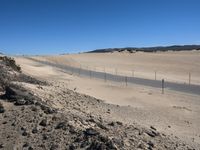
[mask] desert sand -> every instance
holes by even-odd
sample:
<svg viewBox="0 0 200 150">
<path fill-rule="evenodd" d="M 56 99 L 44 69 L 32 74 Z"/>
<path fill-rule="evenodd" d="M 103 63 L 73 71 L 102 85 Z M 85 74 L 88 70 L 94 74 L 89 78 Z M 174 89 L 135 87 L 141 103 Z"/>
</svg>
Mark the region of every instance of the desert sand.
<svg viewBox="0 0 200 150">
<path fill-rule="evenodd" d="M 22 57 L 15 57 L 16 61 L 22 67 L 22 71 L 31 76 L 44 80 L 49 80 L 58 86 L 62 87 L 103 100 L 106 103 L 120 106 L 120 109 L 112 109 L 111 114 L 112 115 L 104 116 L 111 119 L 116 119 L 128 124 L 138 123 L 139 124 L 146 127 L 153 126 L 159 131 L 167 135 L 179 138 L 185 142 L 196 147 L 197 150 L 200 146 L 200 97 L 199 95 L 177 92 L 167 89 L 163 95 L 159 89 L 136 85 L 130 85 L 126 86 L 122 83 L 106 82 L 92 78 L 81 77 L 63 72 L 61 69 L 38 63 Z M 144 53 L 140 52 L 131 54 L 127 53 L 80 54 L 55 56 L 37 56 L 36 59 L 52 61 L 58 63 L 100 71 L 104 71 L 116 74 L 116 67 L 117 69 L 117 74 L 132 75 L 132 70 L 134 70 L 134 75 L 140 77 L 154 79 L 154 71 L 157 71 L 157 80 L 164 78 L 170 81 L 184 83 L 188 83 L 188 73 L 190 72 L 192 76 L 191 84 L 200 84 L 200 51 L 195 51 L 189 52 L 170 52 Z M 54 103 L 58 108 L 62 108 L 62 102 L 55 100 Z M 95 109 L 87 110 L 88 111 L 95 114 Z"/>
<path fill-rule="evenodd" d="M 200 84 L 200 78 L 199 80 L 200 72 L 200 51 L 182 51 L 178 52 L 168 51 L 170 52 L 165 52 L 147 53 L 143 52 L 131 53 L 122 53 L 118 52 L 112 53 L 88 53 L 69 55 L 50 56 L 46 59 L 53 61 L 87 69 L 94 70 L 116 74 L 130 76 L 140 77 L 142 78 L 155 79 L 155 71 L 157 80 L 165 79 L 166 81 L 170 81 L 184 83 L 188 83 L 189 77 L 189 72 L 191 75 L 191 83 L 196 84 Z"/>
</svg>

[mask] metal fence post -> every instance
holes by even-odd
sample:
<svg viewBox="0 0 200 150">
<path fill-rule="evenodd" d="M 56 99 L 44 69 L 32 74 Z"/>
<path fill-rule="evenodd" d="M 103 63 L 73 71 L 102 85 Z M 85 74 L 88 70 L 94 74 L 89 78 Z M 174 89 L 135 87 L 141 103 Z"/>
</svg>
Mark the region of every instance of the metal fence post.
<svg viewBox="0 0 200 150">
<path fill-rule="evenodd" d="M 106 80 L 106 73 L 104 73 L 104 80 L 106 83 L 107 78 Z"/>
<path fill-rule="evenodd" d="M 79 69 L 79 75 L 80 77 L 81 68 L 80 66 Z"/>
<path fill-rule="evenodd" d="M 125 76 L 125 81 L 127 87 L 127 76 Z"/>
<path fill-rule="evenodd" d="M 90 71 L 90 80 L 92 76 L 92 74 L 91 69 Z"/>
<path fill-rule="evenodd" d="M 162 79 L 162 94 L 164 94 L 164 79 Z"/>
<path fill-rule="evenodd" d="M 191 83 L 191 73 L 189 71 L 189 86 Z"/>
</svg>

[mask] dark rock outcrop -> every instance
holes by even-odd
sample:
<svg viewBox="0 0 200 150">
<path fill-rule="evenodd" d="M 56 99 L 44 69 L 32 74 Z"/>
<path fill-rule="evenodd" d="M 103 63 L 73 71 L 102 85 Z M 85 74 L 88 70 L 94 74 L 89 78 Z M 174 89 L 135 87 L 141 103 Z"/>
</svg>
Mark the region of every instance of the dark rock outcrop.
<svg viewBox="0 0 200 150">
<path fill-rule="evenodd" d="M 3 106 L 1 102 L 0 105 L 0 113 L 4 113 L 5 111 L 5 110 Z"/>
</svg>

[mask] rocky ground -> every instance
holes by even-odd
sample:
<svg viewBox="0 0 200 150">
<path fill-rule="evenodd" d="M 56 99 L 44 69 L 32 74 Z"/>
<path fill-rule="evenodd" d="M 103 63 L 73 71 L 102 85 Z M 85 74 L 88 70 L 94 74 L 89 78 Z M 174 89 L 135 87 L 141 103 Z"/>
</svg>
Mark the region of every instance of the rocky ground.
<svg viewBox="0 0 200 150">
<path fill-rule="evenodd" d="M 73 91 L 66 88 L 61 83 L 57 83 L 49 81 L 41 81 L 33 78 L 21 73 L 20 68 L 9 58 L 2 58 L 0 61 L 0 133 L 0 149 L 26 149 L 30 150 L 35 149 L 48 149 L 52 150 L 59 149 L 67 149 L 72 150 L 76 149 L 101 150 L 111 149 L 115 150 L 120 149 L 179 149 L 194 149 L 191 146 L 184 143 L 176 137 L 168 136 L 159 132 L 153 127 L 146 128 L 136 124 L 125 124 L 112 117 L 112 113 L 116 110 L 120 110 L 121 107 L 116 105 L 107 104 L 102 101 L 89 96 L 77 93 L 75 88 Z M 11 61 L 13 63 L 7 63 Z"/>
</svg>

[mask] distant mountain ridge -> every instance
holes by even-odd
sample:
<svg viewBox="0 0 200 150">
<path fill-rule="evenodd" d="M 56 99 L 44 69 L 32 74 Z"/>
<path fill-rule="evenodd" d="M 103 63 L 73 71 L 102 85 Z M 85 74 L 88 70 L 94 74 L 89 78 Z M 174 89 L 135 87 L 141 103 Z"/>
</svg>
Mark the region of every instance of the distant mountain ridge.
<svg viewBox="0 0 200 150">
<path fill-rule="evenodd" d="M 117 52 L 115 51 L 120 52 L 127 51 L 131 53 L 139 51 L 145 52 L 149 52 L 166 51 L 178 51 L 195 50 L 200 50 L 200 45 L 174 45 L 172 46 L 165 46 L 149 47 L 140 47 L 142 48 L 133 47 L 117 48 L 113 48 L 97 49 L 92 51 L 86 52 L 89 53 L 102 53 L 113 52 Z"/>
</svg>

